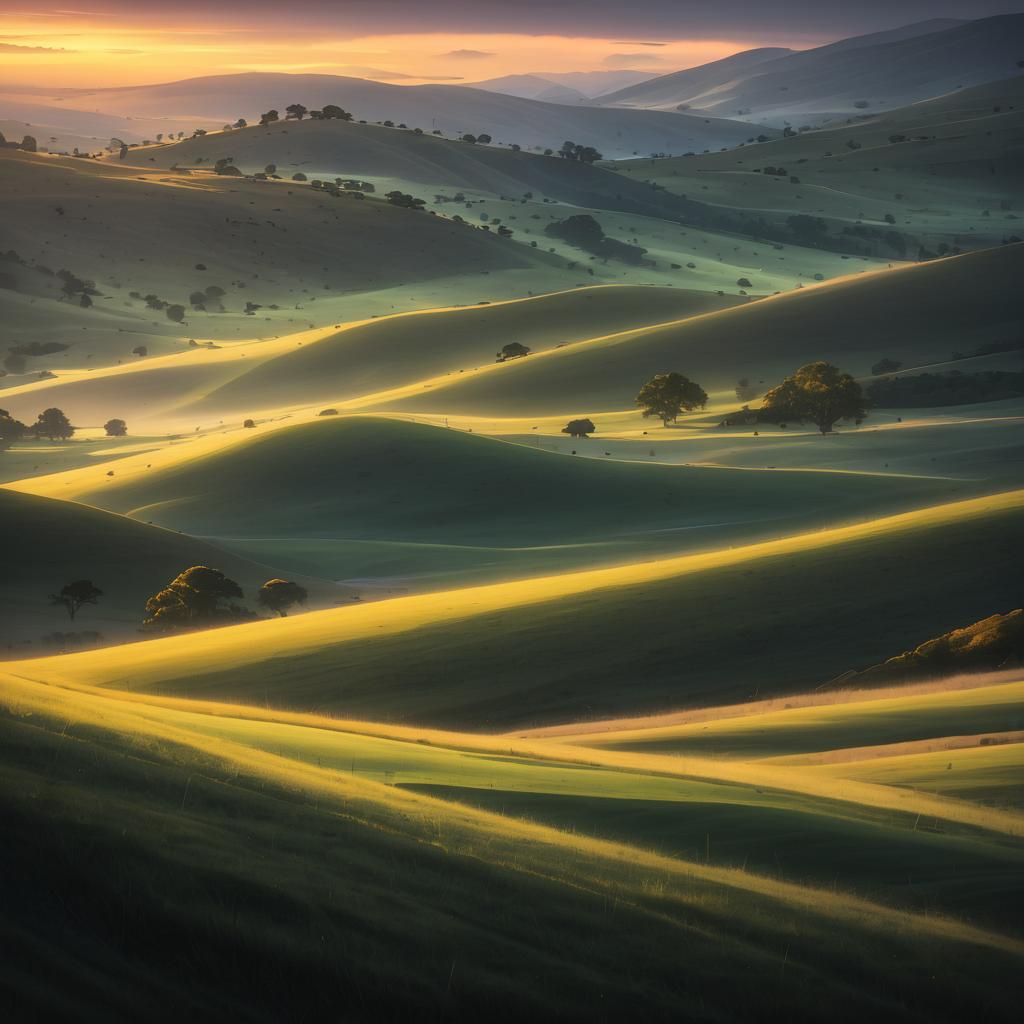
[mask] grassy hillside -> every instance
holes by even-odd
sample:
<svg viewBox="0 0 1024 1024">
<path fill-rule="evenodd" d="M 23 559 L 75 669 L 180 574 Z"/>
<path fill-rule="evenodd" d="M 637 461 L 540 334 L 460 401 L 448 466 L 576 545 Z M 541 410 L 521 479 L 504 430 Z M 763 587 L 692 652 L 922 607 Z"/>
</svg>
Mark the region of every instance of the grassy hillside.
<svg viewBox="0 0 1024 1024">
<path fill-rule="evenodd" d="M 377 418 L 340 418 L 278 429 L 194 457 L 183 447 L 181 460 L 144 469 L 138 462 L 117 466 L 111 478 L 105 464 L 75 473 L 73 488 L 76 499 L 196 535 L 221 538 L 226 545 L 294 570 L 347 579 L 428 576 L 450 584 L 470 578 L 522 575 L 638 558 L 642 555 L 721 545 L 732 540 L 769 536 L 833 520 L 837 502 L 847 520 L 965 493 L 960 481 L 895 477 L 888 480 L 854 474 L 763 473 L 578 459 L 550 452 L 431 426 Z M 50 493 L 71 496 L 67 488 L 54 481 Z M 596 439 L 571 442 L 577 449 L 602 443 Z"/>
<path fill-rule="evenodd" d="M 344 1011 L 386 1020 L 442 1012 L 451 1019 L 520 1019 L 524 1013 L 615 1017 L 642 998 L 650 1020 L 713 1012 L 736 1018 L 770 1009 L 794 1020 L 812 1020 L 825 1006 L 836 1019 L 853 1021 L 866 1010 L 956 1020 L 971 1007 L 996 1020 L 1011 1019 L 1013 1000 L 998 978 L 1015 970 L 1020 944 L 989 930 L 723 867 L 683 861 L 414 795 L 289 749 L 281 756 L 244 740 L 212 739 L 174 716 L 121 699 L 75 693 L 6 675 L 2 689 L 4 869 L 20 881 L 3 919 L 14 950 L 2 973 L 9 1006 L 20 1017 L 73 1013 L 83 1019 L 148 1015 L 154 1019 L 234 1017 L 256 1020 Z M 961 849 L 978 871 L 997 878 L 997 845 Z M 47 986 L 32 985 L 29 964 L 43 957 L 54 964 Z M 893 957 L 902 964 L 897 978 L 890 978 Z"/>
<path fill-rule="evenodd" d="M 437 310 L 422 315 L 389 317 L 356 325 L 289 350 L 243 370 L 239 377 L 211 391 L 193 406 L 198 410 L 274 408 L 283 405 L 336 401 L 406 385 L 424 378 L 493 363 L 497 352 L 505 345 L 517 341 L 537 352 L 643 325 L 662 323 L 728 307 L 743 301 L 738 298 L 666 288 L 611 287 L 581 289 L 523 300 L 450 310 Z"/>
<path fill-rule="evenodd" d="M 99 684 L 130 678 L 135 689 L 246 700 L 254 692 L 278 706 L 338 709 L 346 714 L 489 728 L 715 703 L 812 687 L 858 665 L 875 663 L 923 632 L 942 631 L 1011 604 L 1018 592 L 1017 549 L 1022 539 L 1021 492 L 1010 492 L 835 529 L 812 531 L 776 541 L 601 569 L 376 602 L 347 608 L 85 654 L 65 662 L 39 661 L 37 671 Z"/>
<path fill-rule="evenodd" d="M 866 375 L 874 361 L 887 356 L 911 365 L 947 360 L 950 352 L 1015 337 L 1024 321 L 1013 289 L 1024 265 L 1024 243 L 888 272 L 851 278 L 678 323 L 621 334 L 496 367 L 496 371 L 453 382 L 439 382 L 428 392 L 388 404 L 401 409 L 481 415 L 592 413 L 629 407 L 640 385 L 656 373 L 678 369 L 707 388 L 730 388 L 740 376 L 773 382 L 810 360 L 826 359 L 857 375 Z"/>
<path fill-rule="evenodd" d="M 145 600 L 190 565 L 205 564 L 220 568 L 241 584 L 250 602 L 261 584 L 279 574 L 269 567 L 234 555 L 203 541 L 78 504 L 0 490 L 0 533 L 5 539 L 5 571 L 0 582 L 0 654 L 7 657 L 53 652 L 40 642 L 41 637 L 57 632 L 96 631 L 109 643 L 139 638 Z M 104 592 L 98 604 L 84 606 L 72 622 L 64 608 L 52 606 L 49 597 L 68 582 L 88 578 Z M 324 583 L 311 587 L 312 607 L 335 604 L 350 592 Z"/>
<path fill-rule="evenodd" d="M 915 257 L 919 244 L 934 252 L 941 245 L 971 249 L 999 244 L 1005 237 L 1022 234 L 1016 221 L 1024 201 L 1018 140 L 1024 123 L 1024 76 L 1019 75 L 892 110 L 851 118 L 835 126 L 722 153 L 620 162 L 614 169 L 632 181 L 653 183 L 665 190 L 736 210 L 753 222 L 760 220 L 781 227 L 793 212 L 818 217 L 826 221 L 827 233 L 817 243 L 826 248 L 860 245 L 889 258 Z M 898 236 L 896 244 L 883 240 L 886 232 Z M 782 167 L 784 174 L 764 173 L 764 169 Z"/>
<path fill-rule="evenodd" d="M 135 315 L 123 325 L 138 330 L 140 317 L 164 327 L 172 323 L 163 310 L 149 310 L 141 297 L 152 294 L 165 302 L 185 306 L 186 317 L 176 328 L 182 347 L 189 338 L 251 338 L 254 333 L 277 334 L 353 317 L 344 296 L 405 286 L 404 308 L 416 305 L 414 283 L 429 289 L 431 281 L 463 280 L 462 288 L 475 283 L 464 301 L 477 301 L 476 283 L 482 272 L 544 272 L 547 283 L 556 285 L 560 278 L 551 256 L 465 226 L 397 208 L 381 199 L 338 201 L 309 189 L 205 175 L 200 179 L 142 167 L 0 150 L 6 186 L 0 204 L 7 247 L 31 264 L 70 272 L 96 285 L 92 310 L 81 310 L 76 303 L 65 325 L 90 326 L 85 313 L 111 310 Z M 203 311 L 193 311 L 189 296 L 212 285 L 225 293 Z M 246 302 L 260 306 L 256 315 L 244 316 Z M 76 355 L 99 357 L 93 349 L 79 350 Z M 419 294 L 422 305 L 440 304 L 426 300 L 429 290 Z M 130 345 L 116 353 L 130 360 Z M 357 238 L 360 244 L 339 244 L 339 240 Z"/>
</svg>

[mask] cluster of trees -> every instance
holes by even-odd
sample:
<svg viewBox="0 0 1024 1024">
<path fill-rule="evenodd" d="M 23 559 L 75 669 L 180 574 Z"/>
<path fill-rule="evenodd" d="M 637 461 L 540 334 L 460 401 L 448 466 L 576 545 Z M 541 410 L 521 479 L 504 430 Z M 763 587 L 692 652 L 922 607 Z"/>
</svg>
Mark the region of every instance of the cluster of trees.
<svg viewBox="0 0 1024 1024">
<path fill-rule="evenodd" d="M 10 443 L 27 437 L 46 438 L 52 441 L 65 440 L 73 436 L 75 429 L 60 408 L 53 407 L 45 410 L 39 414 L 35 423 L 27 425 L 11 417 L 7 410 L 0 409 L 0 447 L 5 447 Z"/>
<path fill-rule="evenodd" d="M 646 249 L 619 241 L 606 236 L 600 223 L 592 216 L 588 214 L 573 215 L 564 220 L 550 223 L 545 227 L 545 233 L 551 237 L 559 238 L 578 248 L 604 258 L 614 258 L 632 264 L 638 265 L 645 262 Z"/>
<path fill-rule="evenodd" d="M 425 200 L 397 190 L 394 190 L 385 194 L 388 202 L 399 207 L 416 210 L 420 210 L 424 208 L 425 204 Z"/>
<path fill-rule="evenodd" d="M 570 160 L 586 163 L 592 163 L 597 161 L 603 159 L 602 154 L 594 148 L 589 146 L 585 146 L 575 143 L 570 140 L 566 140 L 559 149 L 558 153 L 559 157 Z"/>
<path fill-rule="evenodd" d="M 336 104 L 328 104 L 320 109 L 309 109 L 300 103 L 292 103 L 285 108 L 285 120 L 303 120 L 307 115 L 313 120 L 334 120 L 353 121 L 353 115 Z M 259 123 L 263 125 L 271 124 L 280 120 L 280 113 L 275 109 L 271 109 L 261 115 Z M 234 128 L 243 128 L 247 126 L 247 122 L 241 118 L 235 123 Z"/>
<path fill-rule="evenodd" d="M 511 359 L 525 357 L 531 352 L 531 348 L 519 342 L 512 342 L 504 345 L 496 355 L 496 362 L 503 362 Z"/>
<path fill-rule="evenodd" d="M 34 424 L 27 425 L 13 418 L 7 410 L 0 409 L 0 451 L 13 442 L 29 437 L 38 439 L 45 438 L 51 441 L 66 440 L 73 436 L 76 430 L 62 410 L 56 407 L 52 407 L 40 412 Z M 122 418 L 112 418 L 103 425 L 107 436 L 119 437 L 127 435 L 127 424 Z"/>
<path fill-rule="evenodd" d="M 245 598 L 241 586 L 221 571 L 204 566 L 194 566 L 179 574 L 167 585 L 147 600 L 143 625 L 162 631 L 202 628 L 256 618 L 255 612 L 232 602 Z M 304 604 L 308 596 L 306 589 L 293 581 L 275 578 L 262 584 L 256 599 L 259 605 L 281 617 L 286 617 L 289 609 L 298 604 Z M 83 605 L 97 605 L 104 592 L 90 580 L 81 578 L 64 585 L 59 592 L 50 595 L 52 603 L 65 609 L 73 622 Z"/>
</svg>

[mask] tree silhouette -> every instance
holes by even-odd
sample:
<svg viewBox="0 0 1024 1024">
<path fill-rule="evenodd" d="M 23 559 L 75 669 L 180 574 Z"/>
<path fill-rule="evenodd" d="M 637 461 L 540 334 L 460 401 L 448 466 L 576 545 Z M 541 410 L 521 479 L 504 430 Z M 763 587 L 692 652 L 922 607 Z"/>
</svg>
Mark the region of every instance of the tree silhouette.
<svg viewBox="0 0 1024 1024">
<path fill-rule="evenodd" d="M 842 419 L 852 419 L 859 425 L 868 413 L 869 403 L 860 386 L 851 375 L 824 361 L 819 361 L 804 366 L 765 395 L 759 417 L 769 422 L 813 422 L 823 434 L 831 432 L 836 422 Z"/>
<path fill-rule="evenodd" d="M 244 596 L 238 583 L 226 577 L 223 572 L 204 566 L 194 566 L 181 573 L 166 587 L 147 600 L 145 608 L 147 615 L 142 624 L 159 629 L 194 628 L 215 625 L 227 621 L 251 618 L 253 613 L 236 605 L 222 603 Z"/>
<path fill-rule="evenodd" d="M 82 579 L 65 585 L 58 594 L 51 595 L 52 604 L 64 606 L 71 620 L 75 619 L 76 613 L 83 604 L 96 604 L 103 593 L 99 588 L 95 587 L 91 581 Z"/>
<path fill-rule="evenodd" d="M 306 589 L 295 582 L 281 579 L 271 579 L 263 584 L 257 596 L 258 602 L 263 606 L 275 612 L 281 617 L 286 617 L 288 608 L 296 604 L 304 604 L 308 596 Z"/>
<path fill-rule="evenodd" d="M 262 125 L 266 125 L 279 120 L 279 115 L 278 111 L 272 109 L 262 114 L 259 123 Z"/>
<path fill-rule="evenodd" d="M 28 429 L 23 423 L 11 417 L 9 413 L 4 409 L 0 409 L 0 450 L 4 449 L 13 441 L 19 440 L 24 436 Z"/>
<path fill-rule="evenodd" d="M 37 422 L 33 425 L 32 430 L 36 435 L 46 437 L 51 441 L 68 439 L 74 434 L 75 430 L 62 410 L 54 407 L 45 410 L 38 415 Z"/>
<path fill-rule="evenodd" d="M 512 342 L 503 346 L 500 351 L 496 354 L 496 362 L 503 362 L 509 359 L 524 357 L 530 353 L 531 349 L 527 346 L 518 342 Z"/>
<path fill-rule="evenodd" d="M 643 385 L 635 400 L 637 405 L 641 407 L 645 418 L 655 416 L 661 419 L 664 425 L 676 421 L 681 412 L 705 407 L 708 395 L 699 385 L 679 373 L 671 372 L 666 374 L 658 374 Z"/>
<path fill-rule="evenodd" d="M 586 438 L 590 434 L 596 431 L 594 423 L 588 418 L 570 420 L 561 432 L 576 438 Z"/>
<path fill-rule="evenodd" d="M 127 427 L 126 423 L 123 419 L 113 418 L 104 423 L 104 428 L 107 436 L 119 437 L 127 435 Z"/>
<path fill-rule="evenodd" d="M 286 107 L 286 119 L 302 120 L 308 112 L 308 108 L 301 104 L 295 103 Z"/>
</svg>

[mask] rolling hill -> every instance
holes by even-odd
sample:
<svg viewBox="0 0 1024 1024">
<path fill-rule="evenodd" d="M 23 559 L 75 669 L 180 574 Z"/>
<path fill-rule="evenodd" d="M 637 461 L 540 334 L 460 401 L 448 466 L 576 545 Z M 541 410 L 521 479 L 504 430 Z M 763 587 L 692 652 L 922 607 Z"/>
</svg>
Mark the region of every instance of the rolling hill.
<svg viewBox="0 0 1024 1024">
<path fill-rule="evenodd" d="M 732 68 L 684 71 L 602 97 L 603 104 L 670 109 L 684 104 L 691 109 L 728 117 L 742 116 L 771 125 L 815 123 L 842 115 L 901 106 L 962 88 L 1004 78 L 1016 70 L 1024 27 L 1024 14 L 1007 14 L 953 25 L 928 32 L 934 26 L 928 22 L 893 33 L 836 43 L 759 62 L 739 74 L 731 74 Z"/>
<path fill-rule="evenodd" d="M 180 462 L 118 464 L 112 478 L 105 464 L 75 473 L 72 483 L 31 481 L 16 486 L 37 487 L 220 543 L 291 570 L 335 578 L 376 580 L 379 586 L 437 586 L 563 570 L 766 537 L 827 522 L 838 501 L 847 518 L 918 506 L 925 500 L 965 494 L 963 481 L 893 477 L 881 488 L 877 479 L 856 474 L 763 473 L 578 459 L 432 426 L 363 417 L 325 420 L 271 431 L 193 458 L 185 447 Z"/>
<path fill-rule="evenodd" d="M 1010 340 L 1020 332 L 1022 314 L 1013 285 L 1024 265 L 1024 244 L 1017 244 L 875 274 L 860 275 L 663 326 L 628 332 L 515 361 L 460 379 L 432 381 L 429 389 L 382 400 L 378 407 L 487 416 L 503 415 L 592 414 L 630 407 L 640 385 L 656 373 L 676 369 L 701 383 L 706 390 L 730 388 L 740 376 L 771 382 L 815 359 L 827 359 L 862 377 L 879 358 L 900 358 L 907 366 L 945 361 L 955 349 L 971 351 L 985 343 Z"/>
<path fill-rule="evenodd" d="M 763 542 L 605 568 L 400 598 L 192 635 L 186 642 L 171 638 L 76 656 L 73 662 L 38 661 L 39 678 L 57 678 L 66 665 L 76 684 L 113 685 L 131 677 L 133 690 L 243 701 L 254 687 L 275 707 L 329 709 L 346 715 L 489 729 L 684 707 L 800 691 L 905 647 L 905 637 L 943 631 L 1012 604 L 1018 592 L 1017 550 L 1022 540 L 1024 492 L 1015 491 Z"/>
<path fill-rule="evenodd" d="M 40 644 L 42 637 L 53 633 L 98 632 L 106 644 L 139 638 L 145 600 L 189 566 L 208 564 L 220 569 L 240 583 L 250 602 L 262 583 L 281 574 L 266 566 L 227 552 L 201 540 L 76 503 L 20 494 L 0 487 L 0 532 L 6 538 L 5 571 L 0 585 L 0 650 L 4 658 L 54 650 Z M 84 606 L 72 622 L 63 608 L 53 606 L 49 598 L 68 582 L 84 578 L 89 579 L 104 592 L 97 606 Z M 311 607 L 334 605 L 352 594 L 350 590 L 303 580 L 311 591 Z"/>
<path fill-rule="evenodd" d="M 634 181 L 644 181 L 681 195 L 699 195 L 704 202 L 744 211 L 753 223 L 759 220 L 782 226 L 794 211 L 821 218 L 825 231 L 815 243 L 824 247 L 872 238 L 878 253 L 892 257 L 913 256 L 918 246 L 974 249 L 993 245 L 1022 231 L 1017 222 L 1024 199 L 1024 148 L 1020 145 L 1024 123 L 1024 74 L 885 112 L 849 119 L 841 126 L 808 132 L 734 151 L 681 158 L 620 162 L 615 170 Z"/>
<path fill-rule="evenodd" d="M 738 143 L 749 135 L 748 125 L 712 116 L 675 116 L 659 111 L 629 111 L 543 102 L 461 86 L 439 85 L 401 86 L 343 76 L 254 72 L 206 77 L 142 87 L 119 88 L 77 93 L 61 103 L 50 101 L 55 108 L 102 110 L 105 114 L 183 119 L 192 116 L 205 128 L 212 122 L 232 123 L 240 116 L 252 121 L 269 108 L 281 110 L 295 101 L 315 109 L 331 102 L 370 122 L 392 121 L 452 135 L 489 133 L 499 143 L 520 145 L 525 149 L 559 148 L 566 138 L 595 148 L 611 159 L 646 152 L 717 148 Z"/>
<path fill-rule="evenodd" d="M 4 930 L 17 940 L 1 971 L 10 1009 L 20 1016 L 63 1015 L 211 1020 L 224 1014 L 269 1021 L 297 1012 L 419 1016 L 435 1007 L 453 1019 L 511 1020 L 564 1008 L 564 1016 L 628 1013 L 641 992 L 648 1019 L 668 1021 L 693 1012 L 745 1017 L 755 1006 L 808 1022 L 825 1006 L 837 1021 L 855 1021 L 869 1008 L 953 1021 L 972 1008 L 995 1020 L 1012 1019 L 1013 996 L 999 979 L 1013 973 L 1021 955 L 1019 941 L 985 927 L 726 866 L 677 857 L 591 837 L 594 820 L 578 835 L 428 797 L 358 775 L 343 753 L 405 761 L 423 778 L 468 761 L 454 736 L 405 736 L 390 744 L 346 734 L 328 719 L 261 724 L 256 708 L 197 708 L 198 714 L 141 702 L 129 695 L 77 692 L 10 673 L 0 692 L 3 772 L 0 793 L 7 833 L 0 860 L 18 884 L 5 911 Z M 942 873 L 942 854 L 970 868 L 1010 900 L 1012 853 L 1000 848 L 998 817 L 989 812 L 986 829 L 929 842 L 910 828 L 916 806 L 950 815 L 954 803 L 875 785 L 845 786 L 861 799 L 897 803 L 875 830 L 819 799 L 772 807 L 749 786 L 709 786 L 624 772 L 552 772 L 579 752 L 538 745 L 533 757 L 500 757 L 495 743 L 481 746 L 483 771 L 495 782 L 533 776 L 574 816 L 587 810 L 580 796 L 588 775 L 612 776 L 637 807 L 657 812 L 656 794 L 671 791 L 715 814 L 714 800 L 764 805 L 744 813 L 754 837 L 787 818 L 810 828 L 814 843 L 839 851 L 842 834 L 863 863 L 873 850 L 903 865 L 916 847 L 929 912 L 971 892 L 971 882 Z M 45 985 L 27 983 L 39 958 L 53 961 Z M 895 983 L 889 977 L 894 956 L 902 966 Z"/>
</svg>

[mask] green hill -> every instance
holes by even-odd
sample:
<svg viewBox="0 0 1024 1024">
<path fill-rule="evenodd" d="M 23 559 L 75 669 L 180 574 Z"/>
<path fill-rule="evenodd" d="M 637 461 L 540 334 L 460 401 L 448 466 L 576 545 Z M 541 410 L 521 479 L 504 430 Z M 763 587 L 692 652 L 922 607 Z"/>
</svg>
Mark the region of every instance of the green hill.
<svg viewBox="0 0 1024 1024">
<path fill-rule="evenodd" d="M 206 564 L 221 569 L 241 584 L 250 602 L 261 583 L 279 574 L 269 567 L 234 555 L 203 541 L 78 504 L 23 494 L 0 488 L 0 533 L 5 539 L 4 573 L 0 582 L 0 653 L 6 657 L 53 653 L 56 648 L 39 645 L 41 637 L 57 632 L 98 631 L 107 643 L 138 638 L 145 600 L 188 566 Z M 63 607 L 53 607 L 49 597 L 68 582 L 88 578 L 104 592 L 98 604 L 84 606 L 72 622 Z M 311 607 L 338 603 L 348 592 L 325 584 L 311 585 Z"/>
<path fill-rule="evenodd" d="M 636 327 L 673 321 L 742 303 L 743 299 L 671 288 L 621 287 L 583 288 L 524 300 L 385 318 L 352 327 L 260 362 L 223 386 L 214 388 L 194 404 L 196 411 L 234 410 L 243 411 L 292 404 L 338 401 L 413 383 L 417 380 L 495 362 L 495 354 L 507 343 L 520 342 L 537 352 Z"/>
<path fill-rule="evenodd" d="M 767 1011 L 794 1021 L 859 1021 L 866 1012 L 954 1021 L 976 1011 L 993 1020 L 1012 1020 L 1013 996 L 1003 981 L 1016 969 L 1021 949 L 1012 939 L 958 922 L 910 914 L 835 893 L 593 840 L 402 792 L 329 765 L 322 767 L 175 725 L 155 709 L 5 677 L 0 696 L 0 803 L 6 828 L 0 863 L 17 884 L 5 904 L 4 934 L 14 940 L 0 970 L 7 1012 L 20 1020 L 50 1018 L 275 1021 L 301 1015 L 417 1019 L 440 1014 L 452 1020 L 627 1016 L 642 997 L 647 1020 L 714 1015 L 737 1020 Z M 48 964 L 45 984 L 33 980 L 42 961 Z"/>
<path fill-rule="evenodd" d="M 731 389 L 740 376 L 773 383 L 806 362 L 826 358 L 858 376 L 867 376 L 874 361 L 886 357 L 901 359 L 908 366 L 947 360 L 953 350 L 970 352 L 984 343 L 1011 340 L 1020 332 L 1024 317 L 1014 289 L 1024 267 L 1024 244 L 1017 244 L 892 271 L 850 278 L 669 325 L 639 330 L 504 365 L 497 371 L 434 387 L 428 392 L 386 404 L 399 409 L 483 415 L 591 414 L 630 407 L 641 384 L 656 373 L 677 369 L 707 388 Z"/>
<path fill-rule="evenodd" d="M 374 717 L 491 729 L 725 702 L 812 688 L 850 668 L 879 661 L 917 636 L 939 633 L 1011 604 L 1019 593 L 1018 549 L 1024 536 L 1023 493 L 1018 491 L 763 542 L 593 570 L 406 597 L 142 644 L 40 665 L 39 672 L 71 670 L 77 683 L 110 684 L 129 677 L 137 690 L 245 700 L 255 689 L 277 707 L 329 709 L 353 717 Z"/>
<path fill-rule="evenodd" d="M 261 434 L 201 457 L 111 478 L 98 466 L 93 483 L 80 474 L 75 495 L 81 500 L 191 534 L 219 538 L 219 543 L 290 569 L 339 578 L 441 577 L 447 585 L 464 579 L 540 573 L 767 536 L 834 520 L 837 506 L 843 519 L 915 506 L 965 491 L 960 481 L 903 477 L 881 480 L 870 475 L 792 472 L 763 473 L 571 458 L 570 449 L 602 445 L 600 439 L 566 441 L 563 455 L 457 431 L 394 420 L 356 417 L 324 420 Z"/>
</svg>

